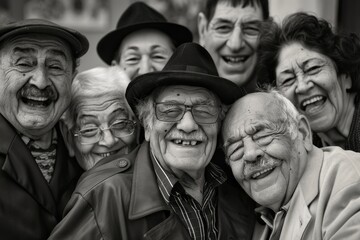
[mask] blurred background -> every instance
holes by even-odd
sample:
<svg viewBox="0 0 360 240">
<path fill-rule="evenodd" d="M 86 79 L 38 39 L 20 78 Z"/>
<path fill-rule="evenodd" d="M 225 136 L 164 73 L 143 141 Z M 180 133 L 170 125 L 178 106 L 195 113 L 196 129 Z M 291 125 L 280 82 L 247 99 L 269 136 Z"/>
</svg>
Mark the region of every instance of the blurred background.
<svg viewBox="0 0 360 240">
<path fill-rule="evenodd" d="M 81 60 L 79 71 L 86 70 L 98 66 L 106 66 L 98 56 L 96 52 L 96 46 L 99 40 L 110 31 L 114 30 L 121 14 L 129 5 L 138 0 L 0 0 L 0 25 L 9 21 L 27 18 L 44 18 L 72 28 L 79 31 L 88 37 L 90 44 L 90 48 L 88 52 Z M 338 32 L 353 32 L 360 35 L 360 1 L 356 0 L 269 0 L 270 15 L 277 21 L 281 21 L 282 18 L 288 14 L 298 11 L 304 11 L 312 13 L 330 22 Z M 192 30 L 197 42 L 197 14 L 202 8 L 205 0 L 142 0 L 164 14 L 169 21 L 176 22 L 184 25 L 188 27 Z"/>
</svg>

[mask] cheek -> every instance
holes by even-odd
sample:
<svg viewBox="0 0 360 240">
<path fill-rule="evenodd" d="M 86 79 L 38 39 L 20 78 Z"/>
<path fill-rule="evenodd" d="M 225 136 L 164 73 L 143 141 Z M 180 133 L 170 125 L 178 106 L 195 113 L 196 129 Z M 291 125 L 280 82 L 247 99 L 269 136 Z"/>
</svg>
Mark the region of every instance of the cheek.
<svg viewBox="0 0 360 240">
<path fill-rule="evenodd" d="M 230 164 L 229 164 L 232 170 L 232 172 L 235 178 L 238 182 L 238 183 L 242 182 L 243 176 L 243 161 L 239 160 L 240 161 L 231 161 Z"/>
<path fill-rule="evenodd" d="M 135 147 L 136 143 L 136 133 L 133 133 L 132 135 L 125 137 L 121 138 L 121 139 L 127 146 L 128 148 L 129 146 L 130 150 L 134 147 Z"/>
<path fill-rule="evenodd" d="M 90 154 L 94 146 L 94 144 L 81 144 L 80 142 L 76 141 L 75 140 L 75 144 L 77 152 L 78 152 L 82 155 L 86 155 Z"/>
<path fill-rule="evenodd" d="M 257 49 L 257 48 L 259 44 L 259 40 L 258 38 L 254 38 L 254 39 L 247 40 L 246 42 L 248 46 L 254 50 Z"/>
</svg>

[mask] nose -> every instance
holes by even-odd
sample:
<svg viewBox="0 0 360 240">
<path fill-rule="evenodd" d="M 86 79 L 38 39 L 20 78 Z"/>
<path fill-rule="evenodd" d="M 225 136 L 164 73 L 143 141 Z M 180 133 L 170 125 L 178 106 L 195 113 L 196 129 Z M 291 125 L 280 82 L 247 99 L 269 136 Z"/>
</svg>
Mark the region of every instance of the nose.
<svg viewBox="0 0 360 240">
<path fill-rule="evenodd" d="M 243 37 L 242 34 L 240 27 L 235 27 L 229 38 L 226 43 L 229 48 L 233 51 L 237 51 L 240 50 L 244 43 Z"/>
<path fill-rule="evenodd" d="M 103 130 L 102 135 L 102 137 L 100 141 L 99 140 L 99 145 L 105 146 L 109 148 L 111 148 L 118 140 L 117 138 L 113 136 L 112 131 L 111 133 L 110 129 L 105 129 L 107 130 Z"/>
<path fill-rule="evenodd" d="M 194 119 L 191 112 L 190 111 L 186 111 L 182 119 L 177 123 L 177 129 L 181 130 L 185 132 L 190 133 L 190 132 L 198 130 L 199 126 L 198 125 Z"/>
<path fill-rule="evenodd" d="M 310 78 L 308 77 L 301 76 L 297 77 L 297 84 L 295 89 L 295 93 L 299 94 L 301 93 L 305 93 L 309 91 L 314 85 Z"/>
<path fill-rule="evenodd" d="M 248 138 L 244 138 L 243 141 L 244 146 L 243 147 L 244 151 L 243 160 L 247 162 L 251 162 L 259 160 L 263 155 L 263 150 L 259 147 L 257 143 L 253 141 L 254 140 L 250 137 L 246 137 Z"/>
<path fill-rule="evenodd" d="M 141 75 L 149 72 L 153 72 L 154 71 L 154 67 L 153 69 L 151 61 L 149 57 L 150 56 L 143 56 L 141 60 L 139 65 L 139 69 L 138 74 Z"/>
<path fill-rule="evenodd" d="M 49 81 L 47 73 L 45 67 L 41 66 L 38 66 L 32 73 L 31 79 L 30 80 L 30 84 L 34 85 L 39 89 L 45 89 L 46 87 L 50 85 L 50 81 Z"/>
</svg>

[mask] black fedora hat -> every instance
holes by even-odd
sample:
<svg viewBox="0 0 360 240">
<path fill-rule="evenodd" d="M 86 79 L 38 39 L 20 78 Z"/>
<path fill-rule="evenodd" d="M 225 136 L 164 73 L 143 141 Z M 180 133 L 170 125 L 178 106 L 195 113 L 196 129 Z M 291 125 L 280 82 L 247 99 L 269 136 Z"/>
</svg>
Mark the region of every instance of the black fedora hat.
<svg viewBox="0 0 360 240">
<path fill-rule="evenodd" d="M 86 37 L 80 33 L 72 29 L 64 27 L 47 20 L 41 19 L 26 19 L 15 22 L 11 22 L 7 24 L 0 27 L 0 42 L 4 41 L 10 37 L 22 34 L 29 34 L 40 33 L 52 35 L 56 36 L 68 42 L 73 52 L 75 57 L 81 57 L 87 52 L 89 47 L 89 43 Z"/>
<path fill-rule="evenodd" d="M 209 53 L 203 47 L 196 43 L 184 43 L 177 48 L 167 63 L 161 71 L 147 73 L 139 76 L 129 83 L 126 92 L 126 98 L 133 111 L 136 112 L 136 106 L 140 100 L 144 99 L 147 96 L 156 88 L 160 86 L 175 85 L 180 85 L 199 86 L 208 89 L 217 95 L 224 104 L 231 104 L 239 98 L 245 95 L 246 93 L 244 89 L 239 87 L 234 83 L 227 79 L 219 77 L 216 67 Z"/>
<path fill-rule="evenodd" d="M 163 15 L 143 2 L 135 2 L 128 7 L 121 16 L 117 24 L 116 29 L 105 35 L 97 44 L 97 53 L 103 61 L 110 65 L 119 46 L 124 37 L 137 30 L 149 28 L 150 29 L 156 29 L 161 31 L 168 35 L 173 41 L 176 47 L 183 43 L 192 41 L 192 34 L 190 30 L 184 26 L 177 24 L 168 22 Z"/>
</svg>

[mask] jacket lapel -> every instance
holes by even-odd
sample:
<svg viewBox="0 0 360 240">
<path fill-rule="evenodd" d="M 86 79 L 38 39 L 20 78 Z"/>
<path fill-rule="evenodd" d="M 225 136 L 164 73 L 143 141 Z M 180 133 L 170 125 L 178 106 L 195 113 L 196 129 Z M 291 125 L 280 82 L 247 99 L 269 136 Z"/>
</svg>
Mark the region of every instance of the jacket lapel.
<svg viewBox="0 0 360 240">
<path fill-rule="evenodd" d="M 323 152 L 316 147 L 311 155 L 309 155 L 307 165 L 305 170 L 296 190 L 294 192 L 284 224 L 282 233 L 281 234 L 281 239 L 285 240 L 292 239 L 296 240 L 302 238 L 307 227 L 312 217 L 308 206 L 312 203 L 319 193 L 319 176 L 323 161 Z"/>
<path fill-rule="evenodd" d="M 169 239 L 173 240 L 180 239 L 189 239 L 189 235 L 186 230 L 181 224 L 177 218 L 177 216 L 171 212 L 169 208 L 164 201 L 157 184 L 157 180 L 153 168 L 151 160 L 149 146 L 148 142 L 144 142 L 141 146 L 134 164 L 134 168 L 133 181 L 130 200 L 129 219 L 134 220 L 145 217 L 148 223 L 149 231 L 144 235 L 146 239 Z"/>
<path fill-rule="evenodd" d="M 161 195 L 157 185 L 157 182 L 151 162 L 149 146 L 148 142 L 144 142 L 140 148 L 136 160 L 135 158 L 133 180 L 131 194 L 129 213 L 129 219 L 134 220 L 151 214 L 155 212 L 165 210 L 169 210 Z"/>
<path fill-rule="evenodd" d="M 56 214 L 56 209 L 55 202 L 48 184 L 42 174 L 26 145 L 8 122 L 0 115 L 0 131 L 3 136 L 0 140 L 0 144 L 2 147 L 1 151 L 6 155 L 6 158 L 2 168 L 12 179 L 25 189 L 28 193 L 32 195 L 35 200 L 49 212 L 54 215 Z"/>
<path fill-rule="evenodd" d="M 54 172 L 52 178 L 49 184 L 50 188 L 55 200 L 57 201 L 57 205 L 60 213 L 61 213 L 66 203 L 74 189 L 79 178 L 79 177 L 83 171 L 77 162 L 75 158 L 70 158 L 67 149 L 60 131 L 57 124 L 56 126 L 57 136 L 56 163 L 55 161 Z M 64 201 L 61 200 L 64 198 Z"/>
</svg>

